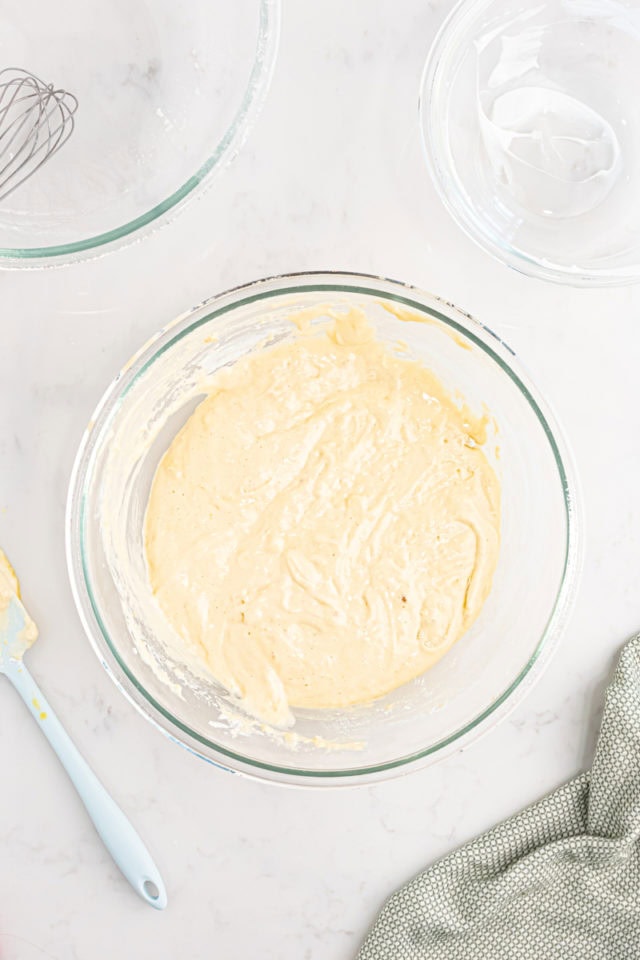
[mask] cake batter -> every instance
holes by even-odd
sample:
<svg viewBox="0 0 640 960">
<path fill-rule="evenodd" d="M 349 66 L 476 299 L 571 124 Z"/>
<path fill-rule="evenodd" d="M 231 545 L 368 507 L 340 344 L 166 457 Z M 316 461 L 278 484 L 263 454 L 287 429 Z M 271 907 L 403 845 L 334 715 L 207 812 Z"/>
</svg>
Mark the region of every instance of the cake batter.
<svg viewBox="0 0 640 960">
<path fill-rule="evenodd" d="M 395 356 L 376 338 L 363 312 L 336 313 L 321 329 L 300 317 L 297 339 L 249 355 L 214 376 L 208 394 L 172 442 L 157 469 L 146 513 L 146 552 L 151 586 L 163 613 L 190 652 L 196 652 L 213 676 L 241 701 L 246 710 L 268 724 L 291 724 L 290 707 L 339 708 L 376 699 L 427 670 L 457 641 L 477 617 L 490 590 L 499 550 L 499 483 L 483 451 L 484 423 L 456 404 L 435 376 L 419 363 Z"/>
</svg>

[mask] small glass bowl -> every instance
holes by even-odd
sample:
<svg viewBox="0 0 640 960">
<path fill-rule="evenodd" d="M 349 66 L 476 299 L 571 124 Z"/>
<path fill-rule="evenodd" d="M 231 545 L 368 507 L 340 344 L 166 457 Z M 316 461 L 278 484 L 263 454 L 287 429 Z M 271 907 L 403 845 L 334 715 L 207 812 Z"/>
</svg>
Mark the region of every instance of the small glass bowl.
<svg viewBox="0 0 640 960">
<path fill-rule="evenodd" d="M 640 11 L 636 2 L 622 0 L 463 0 L 446 19 L 429 53 L 422 77 L 419 110 L 426 160 L 436 187 L 450 212 L 462 229 L 492 255 L 525 274 L 572 285 L 613 285 L 640 280 L 640 115 L 637 109 L 637 91 L 640 87 Z"/>
<path fill-rule="evenodd" d="M 186 6 L 171 0 L 136 3 L 66 0 L 63 13 L 56 4 L 15 3 L 1 21 L 0 60 L 7 66 L 28 71 L 77 99 L 73 131 L 57 152 L 0 203 L 0 263 L 10 267 L 48 266 L 97 255 L 143 235 L 165 221 L 210 181 L 238 151 L 267 93 L 275 61 L 279 36 L 280 0 L 215 0 Z"/>
<path fill-rule="evenodd" d="M 374 781 L 446 755 L 492 725 L 520 700 L 552 653 L 567 616 L 579 566 L 577 509 L 566 451 L 552 417 L 516 363 L 513 353 L 487 328 L 444 301 L 397 282 L 358 275 L 331 273 L 291 275 L 262 281 L 218 295 L 165 327 L 132 358 L 105 393 L 82 440 L 70 484 L 66 528 L 69 571 L 76 604 L 93 648 L 115 682 L 143 714 L 170 737 L 203 758 L 229 770 L 283 783 L 329 784 Z M 486 406 L 498 425 L 485 448 L 499 474 L 502 490 L 502 545 L 492 591 L 475 625 L 433 669 L 376 702 L 343 710 L 298 710 L 292 737 L 239 718 L 224 689 L 170 658 L 163 641 L 169 628 L 152 597 L 144 561 L 143 520 L 150 487 L 159 459 L 202 395 L 202 384 L 218 369 L 269 343 L 295 337 L 292 311 L 321 306 L 364 308 L 378 335 L 393 349 L 401 347 L 433 370 L 451 391 L 458 391 L 475 410 Z"/>
</svg>

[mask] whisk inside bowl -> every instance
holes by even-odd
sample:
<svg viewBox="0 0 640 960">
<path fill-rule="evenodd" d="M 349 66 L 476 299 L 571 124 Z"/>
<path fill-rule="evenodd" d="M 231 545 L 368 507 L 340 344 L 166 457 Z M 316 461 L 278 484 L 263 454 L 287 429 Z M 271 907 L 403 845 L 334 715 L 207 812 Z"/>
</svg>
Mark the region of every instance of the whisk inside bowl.
<svg viewBox="0 0 640 960">
<path fill-rule="evenodd" d="M 55 154 L 71 136 L 75 124 L 74 115 L 78 106 L 78 99 L 72 94 L 45 83 L 29 71 L 18 68 L 5 68 L 0 71 L 0 202 L 29 178 Z"/>
</svg>

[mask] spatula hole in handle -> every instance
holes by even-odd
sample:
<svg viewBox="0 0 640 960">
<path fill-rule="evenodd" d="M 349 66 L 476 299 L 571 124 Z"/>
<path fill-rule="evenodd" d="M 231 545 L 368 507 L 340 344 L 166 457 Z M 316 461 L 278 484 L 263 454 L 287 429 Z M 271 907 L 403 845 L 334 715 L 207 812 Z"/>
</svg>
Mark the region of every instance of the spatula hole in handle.
<svg viewBox="0 0 640 960">
<path fill-rule="evenodd" d="M 145 895 L 148 899 L 153 901 L 157 901 L 160 895 L 160 892 L 156 884 L 152 880 L 146 879 L 143 884 L 143 890 Z"/>
</svg>

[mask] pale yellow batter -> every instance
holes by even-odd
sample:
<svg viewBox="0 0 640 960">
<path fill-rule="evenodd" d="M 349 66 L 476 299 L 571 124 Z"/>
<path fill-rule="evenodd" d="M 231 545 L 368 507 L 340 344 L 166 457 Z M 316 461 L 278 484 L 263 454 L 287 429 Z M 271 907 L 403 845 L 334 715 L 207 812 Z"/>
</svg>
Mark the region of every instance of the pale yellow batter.
<svg viewBox="0 0 640 960">
<path fill-rule="evenodd" d="M 191 652 L 197 651 L 214 677 L 241 699 L 246 709 L 269 724 L 291 723 L 290 707 L 339 708 L 377 698 L 427 670 L 460 638 L 477 616 L 489 592 L 499 549 L 499 484 L 483 452 L 484 424 L 454 403 L 435 376 L 418 363 L 394 356 L 376 339 L 363 314 L 352 310 L 317 331 L 304 322 L 298 339 L 253 354 L 214 376 L 208 395 L 172 442 L 154 478 L 146 516 L 146 550 L 151 586 L 166 617 Z"/>
<path fill-rule="evenodd" d="M 3 622 L 14 596 L 20 600 L 21 596 L 19 581 L 14 570 L 4 552 L 0 549 L 0 634 L 2 634 L 4 626 Z M 27 612 L 23 608 L 23 629 L 16 635 L 12 633 L 12 642 L 9 648 L 9 656 L 16 658 L 21 658 L 28 648 L 34 643 L 38 636 L 38 628 Z"/>
</svg>

